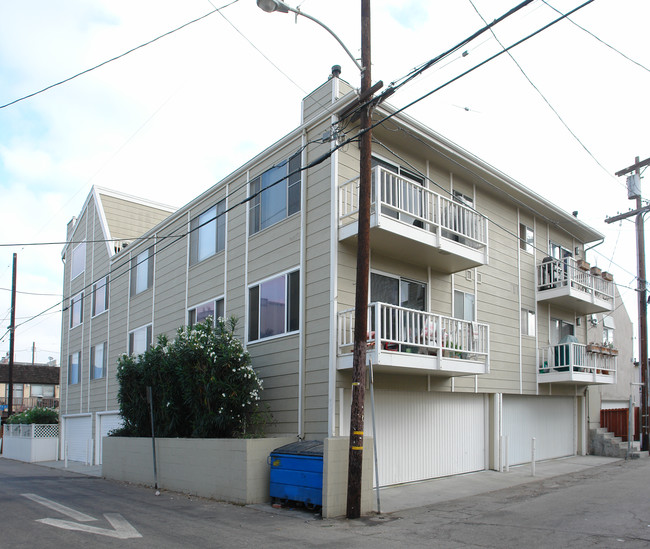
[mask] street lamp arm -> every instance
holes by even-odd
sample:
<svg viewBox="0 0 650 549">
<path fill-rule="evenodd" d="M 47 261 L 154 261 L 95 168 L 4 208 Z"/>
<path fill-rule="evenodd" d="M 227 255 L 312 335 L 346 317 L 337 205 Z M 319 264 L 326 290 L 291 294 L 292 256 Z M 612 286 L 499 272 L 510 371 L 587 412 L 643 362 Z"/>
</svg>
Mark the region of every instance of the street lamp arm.
<svg viewBox="0 0 650 549">
<path fill-rule="evenodd" d="M 263 10 L 269 12 L 277 11 L 283 13 L 291 12 L 304 17 L 316 23 L 326 30 L 331 36 L 335 38 L 360 71 L 363 73 L 363 68 L 361 65 L 342 41 L 328 26 L 319 20 L 312 16 L 303 12 L 299 9 L 293 8 L 280 0 L 258 0 L 257 3 L 258 7 Z"/>
</svg>

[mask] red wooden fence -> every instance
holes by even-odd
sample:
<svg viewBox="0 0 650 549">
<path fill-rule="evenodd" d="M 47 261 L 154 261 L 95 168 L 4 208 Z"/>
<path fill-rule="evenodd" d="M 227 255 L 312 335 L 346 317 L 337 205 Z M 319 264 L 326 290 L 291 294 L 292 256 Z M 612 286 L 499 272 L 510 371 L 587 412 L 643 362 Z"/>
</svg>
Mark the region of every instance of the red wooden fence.
<svg viewBox="0 0 650 549">
<path fill-rule="evenodd" d="M 600 411 L 600 423 L 601 427 L 605 427 L 609 431 L 614 433 L 616 437 L 621 437 L 624 442 L 627 442 L 629 410 L 628 408 L 622 408 L 618 409 L 605 409 Z M 639 440 L 639 407 L 634 407 L 634 440 Z"/>
</svg>

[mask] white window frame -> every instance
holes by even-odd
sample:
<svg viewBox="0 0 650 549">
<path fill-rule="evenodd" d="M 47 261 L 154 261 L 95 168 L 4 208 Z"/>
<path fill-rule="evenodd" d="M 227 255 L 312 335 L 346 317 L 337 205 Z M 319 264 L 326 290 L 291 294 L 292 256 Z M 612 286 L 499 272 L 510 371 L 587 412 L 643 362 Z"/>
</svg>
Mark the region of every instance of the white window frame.
<svg viewBox="0 0 650 549">
<path fill-rule="evenodd" d="M 82 324 L 83 324 L 83 291 L 73 296 L 70 300 L 70 321 L 69 325 L 70 329 L 74 328 Z"/>
<path fill-rule="evenodd" d="M 223 199 L 210 208 L 194 218 L 190 221 L 190 265 L 196 264 L 217 254 L 225 249 L 226 231 L 226 200 Z"/>
<path fill-rule="evenodd" d="M 90 376 L 91 380 L 101 379 L 106 377 L 107 365 L 107 342 L 104 342 L 91 347 L 90 356 L 91 363 L 90 364 Z M 101 354 L 101 362 L 100 366 L 97 365 L 98 359 L 98 354 Z M 101 353 L 97 352 L 101 350 Z"/>
<path fill-rule="evenodd" d="M 82 242 L 73 248 L 71 256 L 71 262 L 70 267 L 71 271 L 71 280 L 73 280 L 80 275 L 84 273 L 85 269 L 86 255 L 86 243 Z"/>
<path fill-rule="evenodd" d="M 68 370 L 67 385 L 76 385 L 80 383 L 81 379 L 81 352 L 77 351 L 69 355 L 68 360 Z M 73 367 L 75 372 L 75 376 L 72 375 Z M 74 358 L 76 358 L 76 363 L 74 362 Z M 75 378 L 74 382 L 70 381 Z"/>
<path fill-rule="evenodd" d="M 187 325 L 190 327 L 197 323 L 197 310 L 208 305 L 212 305 L 212 312 L 211 316 L 213 317 L 213 322 L 215 322 L 219 316 L 225 317 L 225 302 L 223 297 L 219 297 L 196 305 L 188 309 L 187 316 Z M 218 314 L 220 308 L 222 314 Z M 202 322 L 203 318 L 198 321 L 198 322 Z"/>
<path fill-rule="evenodd" d="M 93 284 L 92 293 L 93 291 L 92 308 L 92 316 L 95 317 L 107 311 L 109 307 L 109 292 L 108 277 L 107 275 Z"/>
<path fill-rule="evenodd" d="M 524 223 L 520 223 L 520 249 L 525 252 L 530 254 L 534 254 L 534 230 L 530 227 Z"/>
<path fill-rule="evenodd" d="M 137 356 L 143 353 L 152 346 L 152 324 L 148 324 L 130 331 L 128 335 L 128 354 Z M 144 348 L 140 350 L 141 346 L 140 338 L 144 338 Z M 138 348 L 136 350 L 136 344 L 138 344 Z"/>
<path fill-rule="evenodd" d="M 137 295 L 149 289 L 153 286 L 153 248 L 150 247 L 136 254 L 131 260 L 131 282 L 130 284 L 131 296 Z"/>
<path fill-rule="evenodd" d="M 522 308 L 521 311 L 521 327 L 520 327 L 522 335 L 534 337 L 536 334 L 536 312 L 533 310 Z"/>
<path fill-rule="evenodd" d="M 300 301 L 301 285 L 300 268 L 295 268 L 249 285 L 248 290 L 249 302 L 247 335 L 250 343 L 291 335 L 299 332 L 300 326 Z M 262 316 L 263 286 L 273 282 L 279 281 L 280 278 L 284 281 L 283 330 L 269 335 L 260 335 L 263 327 Z M 291 289 L 298 293 L 291 299 Z"/>
<path fill-rule="evenodd" d="M 459 290 L 454 290 L 453 299 L 453 317 L 461 320 L 465 320 L 471 322 L 476 322 L 476 294 L 472 292 L 467 292 Z M 463 307 L 463 316 L 457 316 L 457 297 L 460 298 L 462 293 Z M 471 318 L 467 318 L 467 312 L 471 310 Z M 470 300 L 471 302 L 471 307 L 468 307 Z"/>
<path fill-rule="evenodd" d="M 254 235 L 299 212 L 301 208 L 301 195 L 302 165 L 301 152 L 299 151 L 285 160 L 270 168 L 258 176 L 249 181 L 249 235 Z M 271 200 L 270 196 L 281 195 L 280 189 L 284 189 L 284 211 L 278 211 L 276 215 L 267 220 L 263 218 L 265 198 Z M 275 189 L 272 194 L 264 192 L 267 189 Z"/>
</svg>

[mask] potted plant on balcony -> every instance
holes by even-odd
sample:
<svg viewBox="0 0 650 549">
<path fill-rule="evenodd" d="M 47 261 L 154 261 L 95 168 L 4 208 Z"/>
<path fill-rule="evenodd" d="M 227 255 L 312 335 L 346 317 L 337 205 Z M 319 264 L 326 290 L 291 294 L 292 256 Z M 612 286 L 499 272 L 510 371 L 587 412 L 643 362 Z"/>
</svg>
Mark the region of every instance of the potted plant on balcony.
<svg viewBox="0 0 650 549">
<path fill-rule="evenodd" d="M 590 268 L 590 272 L 592 276 L 601 276 L 602 272 L 603 271 L 599 268 L 595 266 L 594 266 Z"/>
<path fill-rule="evenodd" d="M 600 353 L 600 345 L 593 342 L 592 342 L 587 345 L 587 352 L 594 353 Z"/>
<path fill-rule="evenodd" d="M 603 271 L 601 275 L 604 280 L 609 281 L 613 281 L 613 276 L 611 273 L 604 271 Z"/>
<path fill-rule="evenodd" d="M 590 263 L 583 259 L 578 258 L 580 259 L 577 259 L 577 264 L 578 268 L 584 271 L 589 271 L 590 269 Z"/>
</svg>

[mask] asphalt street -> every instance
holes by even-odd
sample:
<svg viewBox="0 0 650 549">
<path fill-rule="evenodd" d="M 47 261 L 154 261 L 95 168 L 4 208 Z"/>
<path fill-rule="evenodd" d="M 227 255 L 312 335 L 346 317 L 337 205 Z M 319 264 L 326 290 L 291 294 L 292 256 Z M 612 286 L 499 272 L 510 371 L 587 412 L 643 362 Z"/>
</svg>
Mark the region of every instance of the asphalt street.
<svg viewBox="0 0 650 549">
<path fill-rule="evenodd" d="M 0 523 L 0 548 L 48 548 L 115 547 L 156 548 L 199 547 L 410 547 L 471 548 L 601 547 L 650 548 L 650 460 L 620 461 L 526 484 L 379 516 L 375 515 L 352 521 L 343 519 L 322 520 L 319 515 L 302 510 L 275 509 L 270 506 L 237 506 L 165 491 L 157 497 L 152 489 L 4 459 L 0 459 L 0 497 L 3 505 Z"/>
</svg>

